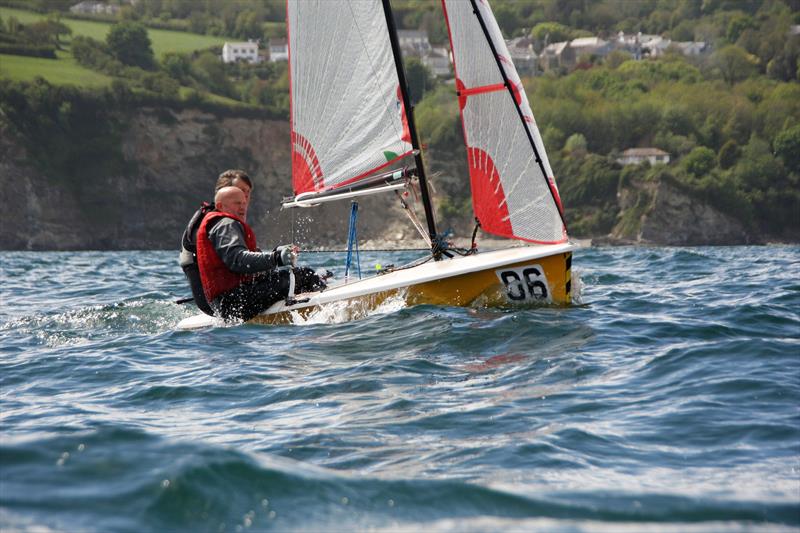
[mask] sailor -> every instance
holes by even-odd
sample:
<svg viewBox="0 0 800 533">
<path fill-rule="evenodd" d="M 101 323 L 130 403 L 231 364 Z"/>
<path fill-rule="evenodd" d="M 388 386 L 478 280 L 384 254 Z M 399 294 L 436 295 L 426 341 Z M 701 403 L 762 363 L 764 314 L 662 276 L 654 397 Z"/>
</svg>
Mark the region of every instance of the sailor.
<svg viewBox="0 0 800 533">
<path fill-rule="evenodd" d="M 295 279 L 295 294 L 324 289 L 327 284 L 311 269 L 294 267 L 298 250 L 295 245 L 286 245 L 275 248 L 271 253 L 258 251 L 255 234 L 246 222 L 248 203 L 244 192 L 235 186 L 222 187 L 215 196 L 216 210 L 208 212 L 204 217 L 197 232 L 197 260 L 204 293 L 213 310 L 223 318 L 249 320 L 278 301 L 288 297 L 290 285 L 290 268 Z"/>
<path fill-rule="evenodd" d="M 207 301 L 204 294 L 197 264 L 196 249 L 196 237 L 197 231 L 205 215 L 214 208 L 213 203 L 203 202 L 200 207 L 192 216 L 182 236 L 179 264 L 184 272 L 191 289 L 194 302 L 201 311 L 212 316 L 213 310 Z M 224 187 L 233 186 L 240 189 L 244 192 L 248 205 L 253 185 L 248 175 L 243 170 L 231 169 L 223 172 L 218 178 L 214 188 L 215 193 Z"/>
</svg>

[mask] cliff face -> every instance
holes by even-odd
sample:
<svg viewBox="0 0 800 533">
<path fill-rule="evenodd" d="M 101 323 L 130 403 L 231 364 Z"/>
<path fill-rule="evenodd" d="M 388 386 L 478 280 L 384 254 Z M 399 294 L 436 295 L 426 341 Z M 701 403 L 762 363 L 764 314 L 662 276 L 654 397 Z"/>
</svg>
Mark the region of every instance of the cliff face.
<svg viewBox="0 0 800 533">
<path fill-rule="evenodd" d="M 690 196 L 666 180 L 654 182 L 635 183 L 619 191 L 618 197 L 621 210 L 620 221 L 615 227 L 610 236 L 609 242 L 682 246 L 701 245 L 722 245 L 750 243 L 754 240 L 741 222 L 725 214 L 708 204 Z"/>
<path fill-rule="evenodd" d="M 186 222 L 202 200 L 212 200 L 214 182 L 221 172 L 229 168 L 243 168 L 254 179 L 254 187 L 249 218 L 264 248 L 291 241 L 307 245 L 345 245 L 350 203 L 340 202 L 309 210 L 280 210 L 280 200 L 291 193 L 289 131 L 287 122 L 236 118 L 221 118 L 205 112 L 144 108 L 134 112 L 111 111 L 120 162 L 111 173 L 97 172 L 97 161 L 90 158 L 79 163 L 94 172 L 81 173 L 80 167 L 69 175 L 50 175 L 32 160 L 32 151 L 14 128 L 4 125 L 0 139 L 0 194 L 9 201 L 0 215 L 0 249 L 45 250 L 102 249 L 176 249 Z M 394 195 L 379 195 L 360 201 L 359 238 L 399 238 L 411 236 Z"/>
<path fill-rule="evenodd" d="M 25 124 L 0 123 L 0 193 L 7 203 L 0 213 L 0 250 L 177 249 L 187 220 L 203 200 L 211 201 L 216 177 L 227 168 L 243 168 L 254 179 L 254 188 L 248 217 L 264 249 L 292 241 L 304 247 L 345 247 L 350 204 L 343 200 L 312 209 L 280 210 L 280 199 L 291 194 L 289 128 L 285 121 L 222 117 L 196 110 L 172 111 L 165 108 L 142 108 L 135 111 L 107 110 L 96 119 L 100 127 L 56 131 L 46 130 L 26 135 Z M 739 244 L 756 241 L 738 220 L 691 196 L 667 180 L 631 183 L 618 192 L 620 216 L 611 234 L 595 242 L 678 245 Z M 392 193 L 359 198 L 359 241 L 373 239 L 401 247 L 424 246 Z M 459 220 L 440 220 L 440 230 L 452 225 L 467 239 L 473 224 L 470 216 Z M 442 155 L 429 168 L 461 160 L 463 152 Z M 466 175 L 466 168 L 451 171 L 452 176 Z M 30 139 L 36 138 L 48 144 L 35 144 Z"/>
</svg>

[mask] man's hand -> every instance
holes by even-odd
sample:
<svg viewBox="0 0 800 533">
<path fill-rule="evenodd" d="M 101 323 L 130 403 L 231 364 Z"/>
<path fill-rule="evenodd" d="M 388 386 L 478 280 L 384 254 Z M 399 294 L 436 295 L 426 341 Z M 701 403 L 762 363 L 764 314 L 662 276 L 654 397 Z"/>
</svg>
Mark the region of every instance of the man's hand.
<svg viewBox="0 0 800 533">
<path fill-rule="evenodd" d="M 295 266 L 297 261 L 297 256 L 299 252 L 299 247 L 293 244 L 289 244 L 287 245 L 281 245 L 275 249 L 275 255 L 279 266 Z"/>
</svg>

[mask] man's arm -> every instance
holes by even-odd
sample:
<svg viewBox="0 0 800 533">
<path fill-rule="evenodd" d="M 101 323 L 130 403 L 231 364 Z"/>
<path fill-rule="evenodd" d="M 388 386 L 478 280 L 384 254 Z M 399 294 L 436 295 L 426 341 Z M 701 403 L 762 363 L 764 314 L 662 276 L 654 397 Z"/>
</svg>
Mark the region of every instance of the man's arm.
<svg viewBox="0 0 800 533">
<path fill-rule="evenodd" d="M 243 274 L 251 274 L 271 270 L 280 266 L 274 252 L 252 252 L 246 246 L 243 227 L 236 221 L 230 218 L 221 218 L 208 232 L 208 237 L 223 263 L 233 272 Z"/>
</svg>

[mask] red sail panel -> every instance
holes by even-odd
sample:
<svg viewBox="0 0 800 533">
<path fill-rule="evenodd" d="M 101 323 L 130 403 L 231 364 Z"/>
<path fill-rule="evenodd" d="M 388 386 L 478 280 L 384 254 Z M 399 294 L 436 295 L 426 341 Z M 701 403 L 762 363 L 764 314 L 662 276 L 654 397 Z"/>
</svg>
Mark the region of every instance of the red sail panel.
<svg viewBox="0 0 800 533">
<path fill-rule="evenodd" d="M 502 35 L 486 0 L 442 0 L 452 48 L 463 130 L 470 161 L 470 174 L 475 212 L 485 230 L 500 235 L 538 243 L 555 243 L 567 241 L 567 236 L 561 213 L 560 199 L 541 138 L 521 82 L 508 53 Z M 482 154 L 485 160 L 490 161 L 497 178 L 487 179 L 485 166 L 473 165 L 471 154 Z"/>
</svg>

